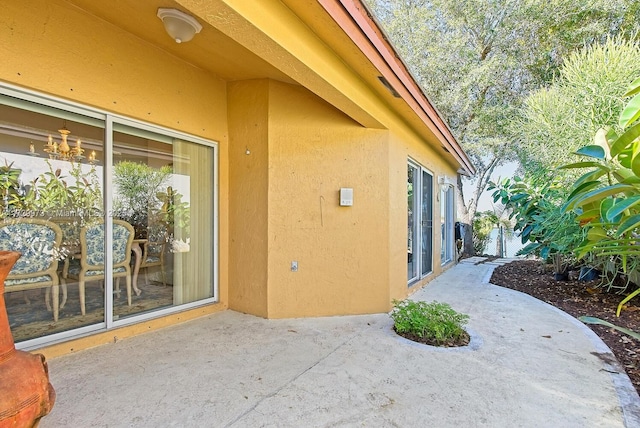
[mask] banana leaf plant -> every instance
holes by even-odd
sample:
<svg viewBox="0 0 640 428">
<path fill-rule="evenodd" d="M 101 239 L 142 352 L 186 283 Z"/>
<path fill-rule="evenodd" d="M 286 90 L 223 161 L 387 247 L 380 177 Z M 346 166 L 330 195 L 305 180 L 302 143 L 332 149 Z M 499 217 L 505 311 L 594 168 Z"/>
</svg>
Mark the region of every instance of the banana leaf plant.
<svg viewBox="0 0 640 428">
<path fill-rule="evenodd" d="M 640 120 L 640 77 L 632 83 L 625 97 L 633 97 L 626 105 L 619 119 L 618 129 L 601 130 L 596 133 L 593 144 L 582 148 L 576 152 L 585 160 L 560 167 L 565 169 L 574 168 L 588 169 L 574 184 L 573 189 L 565 205 L 565 211 L 575 213 L 580 224 L 585 228 L 586 236 L 585 242 L 578 250 L 577 256 L 581 258 L 589 254 L 608 263 L 614 262 L 627 278 L 639 277 L 640 267 Z M 618 317 L 623 305 L 640 292 L 638 288 L 620 303 L 617 310 Z"/>
</svg>

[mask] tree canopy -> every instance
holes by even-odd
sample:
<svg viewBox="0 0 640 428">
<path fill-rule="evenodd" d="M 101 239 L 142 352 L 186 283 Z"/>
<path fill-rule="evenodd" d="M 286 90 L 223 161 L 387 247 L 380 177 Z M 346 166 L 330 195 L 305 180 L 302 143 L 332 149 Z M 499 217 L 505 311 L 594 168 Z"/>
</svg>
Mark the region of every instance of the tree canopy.
<svg viewBox="0 0 640 428">
<path fill-rule="evenodd" d="M 521 133 L 514 133 L 514 123 L 526 97 L 532 90 L 549 85 L 559 75 L 564 59 L 577 50 L 605 40 L 611 35 L 623 34 L 633 38 L 633 29 L 638 27 L 640 4 L 632 0 L 368 0 L 369 5 L 402 58 L 451 127 L 454 134 L 477 168 L 477 175 L 471 178 L 474 190 L 470 197 L 464 197 L 462 182 L 458 182 L 459 214 L 463 222 L 470 223 L 480 198 L 497 166 L 517 158 L 514 149 Z"/>
<path fill-rule="evenodd" d="M 625 103 L 623 96 L 630 82 L 640 75 L 640 43 L 618 37 L 613 37 L 602 43 L 598 43 L 570 54 L 560 68 L 558 75 L 549 86 L 534 91 L 525 100 L 521 118 L 514 122 L 513 134 L 518 136 L 518 157 L 523 170 L 532 180 L 547 181 L 553 175 L 555 179 L 570 183 L 581 173 L 575 170 L 554 171 L 561 165 L 576 161 L 574 153 L 581 147 L 592 144 L 597 131 L 602 128 L 618 128 L 618 119 Z"/>
</svg>

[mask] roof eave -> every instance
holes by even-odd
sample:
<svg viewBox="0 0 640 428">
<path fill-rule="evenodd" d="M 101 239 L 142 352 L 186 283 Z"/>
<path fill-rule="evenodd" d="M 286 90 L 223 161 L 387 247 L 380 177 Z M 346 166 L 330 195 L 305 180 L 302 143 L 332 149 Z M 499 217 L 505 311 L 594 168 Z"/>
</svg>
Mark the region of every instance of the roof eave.
<svg viewBox="0 0 640 428">
<path fill-rule="evenodd" d="M 403 100 L 423 122 L 427 125 L 440 141 L 444 149 L 450 153 L 460 165 L 460 171 L 464 171 L 463 175 L 473 175 L 476 171 L 470 160 L 453 135 L 452 131 L 422 89 L 408 69 L 365 4 L 360 0 L 316 0 L 368 58 L 380 74 Z"/>
</svg>

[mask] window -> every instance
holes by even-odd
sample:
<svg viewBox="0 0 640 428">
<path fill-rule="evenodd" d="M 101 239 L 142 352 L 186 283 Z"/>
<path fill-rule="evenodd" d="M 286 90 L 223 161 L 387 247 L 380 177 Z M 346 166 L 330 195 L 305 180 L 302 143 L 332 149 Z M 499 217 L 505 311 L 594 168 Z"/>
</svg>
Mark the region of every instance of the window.
<svg viewBox="0 0 640 428">
<path fill-rule="evenodd" d="M 408 279 L 409 285 L 432 271 L 432 253 L 433 213 L 432 194 L 433 178 L 430 173 L 411 161 L 408 166 L 407 194 L 408 198 Z"/>
<path fill-rule="evenodd" d="M 5 283 L 7 310 L 14 340 L 21 345 L 34 346 L 76 334 L 115 327 L 189 307 L 217 300 L 217 147 L 214 143 L 180 133 L 14 89 L 0 87 L 0 249 L 17 249 L 24 253 Z M 42 274 L 26 280 L 11 274 L 25 273 L 35 262 L 27 259 L 31 253 L 50 254 L 49 259 L 37 261 L 42 267 Z"/>
</svg>

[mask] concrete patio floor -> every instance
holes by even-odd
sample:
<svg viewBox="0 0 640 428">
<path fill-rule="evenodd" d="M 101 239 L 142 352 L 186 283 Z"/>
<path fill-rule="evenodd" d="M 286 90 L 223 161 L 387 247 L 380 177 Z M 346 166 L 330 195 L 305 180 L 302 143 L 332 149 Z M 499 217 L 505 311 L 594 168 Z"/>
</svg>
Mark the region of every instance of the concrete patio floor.
<svg viewBox="0 0 640 428">
<path fill-rule="evenodd" d="M 416 427 L 640 427 L 640 399 L 623 370 L 606 360 L 613 355 L 594 333 L 571 316 L 526 295 L 487 283 L 493 265 L 469 259 L 449 270 L 410 298 L 448 302 L 457 311 L 469 314 L 473 347 L 439 350 L 402 339 L 392 331 L 392 321 L 387 314 L 304 319 L 268 320 L 228 311 L 70 355 L 49 360 L 50 377 L 58 396 L 52 413 L 41 420 L 40 427 Z"/>
</svg>

